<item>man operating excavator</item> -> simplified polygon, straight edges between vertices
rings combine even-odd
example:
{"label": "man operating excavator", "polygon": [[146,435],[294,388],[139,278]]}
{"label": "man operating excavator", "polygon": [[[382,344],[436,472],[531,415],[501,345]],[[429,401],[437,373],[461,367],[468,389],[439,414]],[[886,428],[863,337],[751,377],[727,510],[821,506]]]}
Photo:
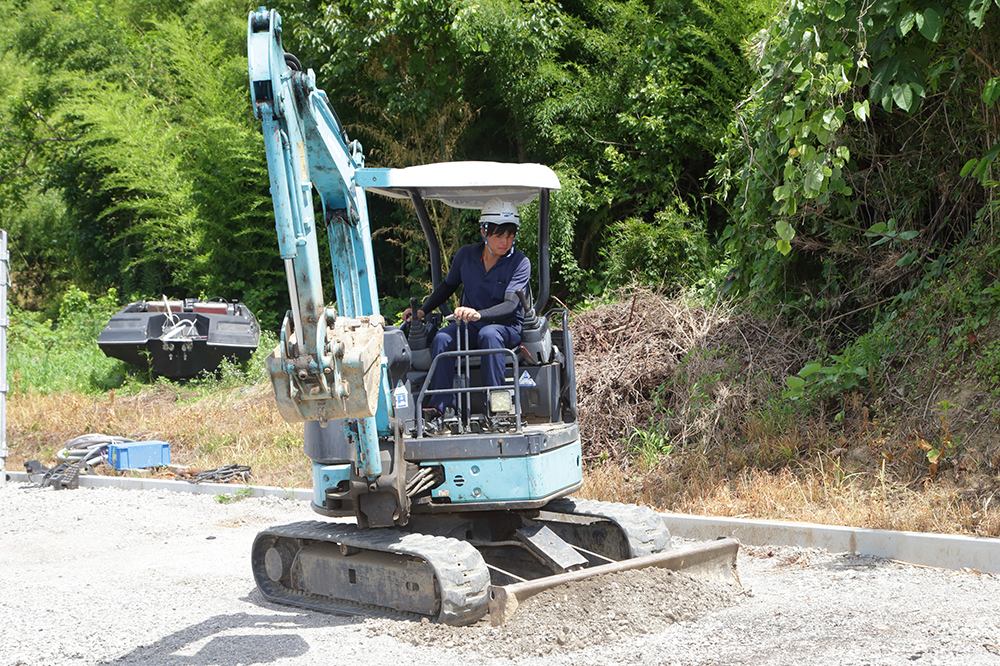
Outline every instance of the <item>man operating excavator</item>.
{"label": "man operating excavator", "polygon": [[[453,311],[456,321],[439,330],[433,340],[431,348],[432,358],[446,351],[455,351],[459,333],[459,322],[465,322],[469,329],[470,343],[480,350],[510,348],[520,344],[523,315],[517,290],[527,291],[531,268],[529,259],[513,246],[521,221],[514,203],[494,197],[484,205],[479,219],[481,240],[460,248],[454,258],[447,276],[434,290],[416,313],[419,319],[443,304],[462,285],[461,305]],[[453,414],[455,409],[455,394],[444,393],[432,395],[422,414],[433,430],[439,430],[443,419]],[[485,386],[499,386],[504,384],[505,357],[501,354],[485,354],[481,360],[482,381]],[[431,383],[432,390],[452,388],[455,374],[455,358],[444,358],[437,365]],[[412,312],[409,308],[402,314],[409,321]]]}

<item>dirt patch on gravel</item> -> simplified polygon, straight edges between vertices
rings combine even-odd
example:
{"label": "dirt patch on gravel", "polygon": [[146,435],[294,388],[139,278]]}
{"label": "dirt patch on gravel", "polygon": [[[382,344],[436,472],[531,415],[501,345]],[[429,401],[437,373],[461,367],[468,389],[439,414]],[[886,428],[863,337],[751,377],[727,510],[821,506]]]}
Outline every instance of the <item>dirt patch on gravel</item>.
{"label": "dirt patch on gravel", "polygon": [[369,636],[388,636],[415,646],[434,646],[512,659],[524,656],[538,656],[580,650],[591,646],[611,643],[634,636],[659,632],[675,622],[689,622],[737,603],[746,593],[735,585],[710,581],[664,569],[647,569],[620,572],[560,586],[536,595],[522,603],[513,617],[501,627],[492,627],[488,618],[471,627],[452,627],[424,622],[392,622],[379,619],[365,621],[365,629]]}

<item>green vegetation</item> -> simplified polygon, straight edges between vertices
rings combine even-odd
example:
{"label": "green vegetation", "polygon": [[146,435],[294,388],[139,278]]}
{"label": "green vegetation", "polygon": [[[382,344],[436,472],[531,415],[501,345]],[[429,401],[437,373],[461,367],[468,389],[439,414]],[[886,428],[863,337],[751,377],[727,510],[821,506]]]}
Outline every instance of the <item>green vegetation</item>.
{"label": "green vegetation", "polygon": [[[680,217],[691,222],[696,245],[707,246],[706,231],[724,224],[724,209],[704,196],[715,187],[705,178],[735,105],[752,81],[752,69],[741,53],[742,42],[768,20],[768,2],[592,0],[563,6],[553,2],[349,0],[337,3],[277,3],[284,16],[284,45],[316,72],[351,134],[363,140],[371,165],[401,166],[450,159],[533,161],[553,165],[565,186],[553,202],[552,252],[557,297],[579,301],[621,263],[605,249],[623,225],[656,228]],[[3,5],[10,19],[3,30],[0,165],[0,220],[11,235],[18,306],[50,310],[71,282],[95,296],[114,286],[123,300],[151,297],[219,296],[245,301],[268,329],[277,327],[287,298],[275,244],[267,177],[258,127],[249,111],[245,51],[246,6],[227,0],[169,3],[31,0]],[[427,284],[426,247],[411,212],[380,199],[371,205],[383,293],[425,293]],[[448,256],[475,232],[466,215],[435,207],[431,211]],[[626,261],[643,263],[651,249],[625,243]],[[526,228],[520,241],[531,246],[534,230]]]}
{"label": "green vegetation", "polygon": [[253,488],[246,487],[232,493],[220,493],[215,496],[215,502],[222,504],[231,504],[253,496]]}
{"label": "green vegetation", "polygon": [[[996,39],[1000,25],[992,2],[958,2],[945,5],[889,1],[865,5],[834,0],[810,0],[786,6],[758,41],[760,81],[740,110],[715,171],[735,212],[723,235],[738,286],[801,310],[820,335],[829,336],[835,345],[888,321],[956,273],[981,272],[978,281],[995,272],[973,248],[994,243],[993,166],[996,139]],[[977,292],[988,283],[964,291]]]}
{"label": "green vegetation", "polygon": [[2,31],[3,100],[0,115],[5,137],[0,150],[0,214],[11,238],[15,302],[26,307],[47,307],[72,281],[90,293],[99,294],[114,286],[122,297],[170,295],[239,298],[258,311],[280,310],[283,273],[275,252],[265,167],[260,157],[259,130],[247,112],[244,6],[227,1],[190,3],[72,2],[37,1],[2,5],[12,19]]}
{"label": "green vegetation", "polygon": [[684,288],[705,275],[709,262],[709,248],[702,220],[690,214],[688,207],[680,200],[671,206],[656,213],[651,224],[635,216],[615,223],[611,229],[611,237],[604,251],[610,285],[615,287],[638,282],[654,288],[665,288],[672,291]]}
{"label": "green vegetation", "polygon": [[17,393],[31,390],[44,393],[59,393],[69,391],[92,393],[120,387],[127,378],[127,367],[123,362],[106,357],[96,344],[97,337],[117,308],[117,295],[113,289],[92,303],[86,293],[71,285],[61,299],[57,324],[38,314],[11,307],[8,341],[8,373],[11,391]]}

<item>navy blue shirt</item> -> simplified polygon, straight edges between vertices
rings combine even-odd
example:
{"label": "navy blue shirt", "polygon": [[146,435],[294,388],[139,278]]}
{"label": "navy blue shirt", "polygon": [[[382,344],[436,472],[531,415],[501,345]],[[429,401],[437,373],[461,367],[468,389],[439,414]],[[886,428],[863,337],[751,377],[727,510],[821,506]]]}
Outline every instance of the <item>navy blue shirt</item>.
{"label": "navy blue shirt", "polygon": [[[530,261],[523,253],[515,249],[499,259],[488,272],[482,258],[486,242],[482,241],[461,247],[455,256],[445,281],[453,292],[461,284],[464,288],[460,304],[480,311],[498,305],[504,301],[506,294],[512,294],[520,289],[527,293],[530,274]],[[519,304],[512,316],[496,322],[498,323],[519,328],[524,317]]]}

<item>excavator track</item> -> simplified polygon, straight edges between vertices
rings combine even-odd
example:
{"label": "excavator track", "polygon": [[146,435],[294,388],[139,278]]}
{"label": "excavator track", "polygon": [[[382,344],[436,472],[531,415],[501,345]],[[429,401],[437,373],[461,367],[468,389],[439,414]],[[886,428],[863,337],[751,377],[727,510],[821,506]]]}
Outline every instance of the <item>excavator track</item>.
{"label": "excavator track", "polygon": [[485,615],[490,575],[482,556],[468,543],[455,539],[390,529],[358,529],[355,525],[308,521],[270,528],[257,535],[252,550],[252,569],[258,586],[264,596],[271,601],[324,612],[354,615],[387,615],[415,619],[427,617],[436,621],[456,625],[473,623]]}
{"label": "excavator track", "polygon": [[[596,518],[609,521],[617,525],[627,543],[627,552],[608,555],[617,560],[639,557],[662,552],[670,547],[670,533],[661,516],[650,508],[638,505],[572,498],[556,499],[546,505],[540,518],[544,519],[544,513]],[[566,531],[547,522],[558,534]],[[601,548],[591,543],[591,548],[600,552]],[[579,533],[572,541],[576,544],[580,537]],[[593,538],[584,531],[584,538]]]}
{"label": "excavator track", "polygon": [[[660,515],[644,506],[563,497],[536,511],[514,512],[522,515],[535,553],[548,553],[556,564],[566,555],[553,545],[559,542],[585,555],[556,573],[524,569],[525,550],[510,547],[514,540],[468,542],[434,529],[449,529],[449,522],[422,524],[415,533],[400,529],[361,529],[351,524],[308,521],[273,527],[258,534],[252,549],[252,567],[258,587],[267,600],[323,612],[353,615],[378,615],[412,619],[426,618],[453,625],[472,624],[489,612],[493,624],[503,623],[527,597],[559,584],[633,568],[658,567],[677,569],[739,584],[734,565],[739,543],[732,539],[671,551],[669,531]],[[531,525],[546,526],[549,535],[538,543]]]}

